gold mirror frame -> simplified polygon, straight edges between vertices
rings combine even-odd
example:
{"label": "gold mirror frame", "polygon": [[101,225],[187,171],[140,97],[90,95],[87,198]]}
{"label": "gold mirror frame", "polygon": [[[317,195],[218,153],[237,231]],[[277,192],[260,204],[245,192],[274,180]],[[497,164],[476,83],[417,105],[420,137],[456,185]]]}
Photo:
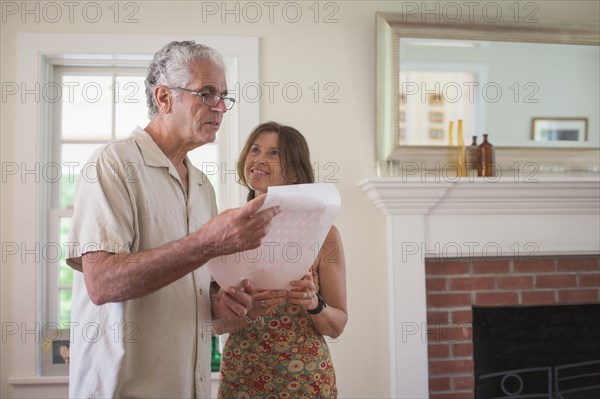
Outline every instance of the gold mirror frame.
{"label": "gold mirror frame", "polygon": [[[469,20],[463,19],[453,23],[443,22],[423,22],[421,14],[389,13],[377,12],[376,17],[376,46],[377,57],[376,72],[376,85],[377,89],[376,102],[377,160],[416,163],[419,169],[434,169],[437,163],[443,164],[454,161],[455,147],[441,146],[398,145],[399,127],[398,99],[400,54],[400,37],[450,39],[569,44],[600,46],[600,24],[596,22],[584,22],[578,23],[555,20],[539,20],[533,23],[498,22],[493,24],[482,20]],[[600,149],[592,147],[506,146],[496,146],[496,160],[502,169],[509,169],[534,163],[540,172],[560,173],[565,172],[591,172],[598,173],[600,169]]]}

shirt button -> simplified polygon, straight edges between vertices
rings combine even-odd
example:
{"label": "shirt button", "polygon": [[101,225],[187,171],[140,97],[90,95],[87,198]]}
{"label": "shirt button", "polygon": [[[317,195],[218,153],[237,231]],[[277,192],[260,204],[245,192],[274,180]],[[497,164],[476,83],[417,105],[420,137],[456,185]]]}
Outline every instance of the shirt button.
{"label": "shirt button", "polygon": [[198,291],[199,295],[203,295],[203,289],[199,289]]}

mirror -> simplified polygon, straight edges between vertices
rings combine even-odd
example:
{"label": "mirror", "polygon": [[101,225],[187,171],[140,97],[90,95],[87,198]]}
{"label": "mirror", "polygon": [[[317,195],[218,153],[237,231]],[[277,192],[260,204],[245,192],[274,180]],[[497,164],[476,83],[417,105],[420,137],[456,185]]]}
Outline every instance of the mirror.
{"label": "mirror", "polygon": [[378,160],[422,160],[423,156],[444,160],[452,150],[448,135],[449,121],[463,120],[465,144],[469,145],[474,134],[481,140],[482,133],[488,133],[490,140],[497,148],[497,160],[510,164],[527,150],[529,159],[544,158],[545,163],[561,170],[597,171],[600,140],[600,101],[598,94],[600,83],[600,29],[597,23],[578,23],[554,21],[539,21],[533,24],[517,24],[513,22],[487,22],[468,20],[450,23],[424,22],[420,14],[377,13],[377,122]]}
{"label": "mirror", "polygon": [[[600,136],[598,115],[600,108],[600,46],[465,40],[406,38],[401,37],[399,41],[400,62],[399,145],[448,145],[447,129],[449,121],[463,120],[465,138],[488,133],[496,145],[508,146],[547,145],[565,145],[598,146]],[[536,129],[532,140],[532,126]],[[575,126],[578,119],[581,125]]]}

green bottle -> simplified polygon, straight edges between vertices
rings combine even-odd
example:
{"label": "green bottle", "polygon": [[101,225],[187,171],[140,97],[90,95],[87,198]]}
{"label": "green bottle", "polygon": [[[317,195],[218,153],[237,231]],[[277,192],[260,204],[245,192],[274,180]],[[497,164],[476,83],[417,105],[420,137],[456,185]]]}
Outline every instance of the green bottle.
{"label": "green bottle", "polygon": [[214,335],[211,338],[211,346],[212,350],[211,359],[211,371],[214,372],[220,372],[221,356],[219,345],[219,337]]}

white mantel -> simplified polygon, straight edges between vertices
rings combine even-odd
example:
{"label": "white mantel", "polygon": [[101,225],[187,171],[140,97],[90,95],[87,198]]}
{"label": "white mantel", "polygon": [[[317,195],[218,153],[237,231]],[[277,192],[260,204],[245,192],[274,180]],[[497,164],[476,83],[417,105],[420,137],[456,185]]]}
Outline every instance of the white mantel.
{"label": "white mantel", "polygon": [[426,329],[425,258],[439,257],[450,258],[486,258],[558,255],[600,254],[600,177],[597,173],[585,176],[544,176],[489,178],[464,178],[442,179],[437,176],[386,178],[374,178],[361,181],[358,185],[387,217],[387,230],[390,313],[391,393],[394,398],[428,398],[428,363]]}

